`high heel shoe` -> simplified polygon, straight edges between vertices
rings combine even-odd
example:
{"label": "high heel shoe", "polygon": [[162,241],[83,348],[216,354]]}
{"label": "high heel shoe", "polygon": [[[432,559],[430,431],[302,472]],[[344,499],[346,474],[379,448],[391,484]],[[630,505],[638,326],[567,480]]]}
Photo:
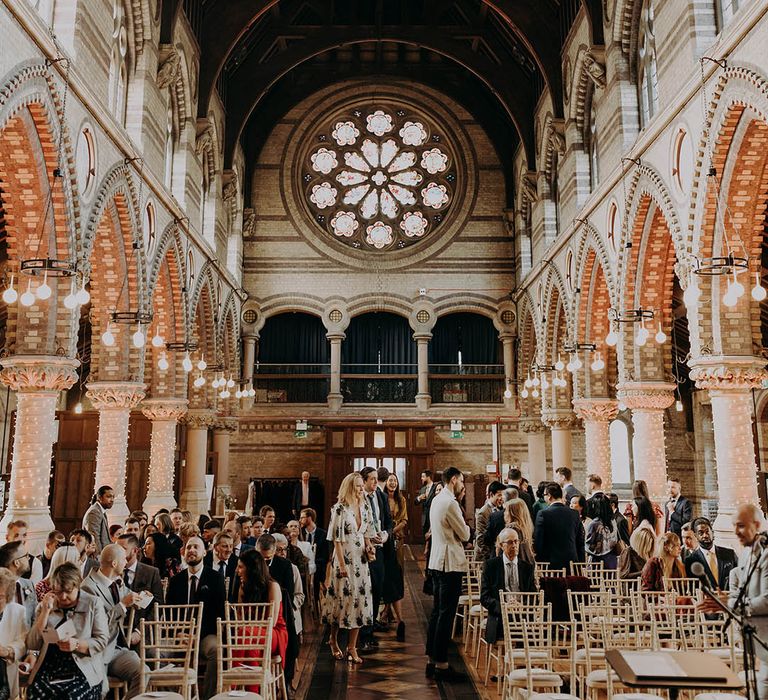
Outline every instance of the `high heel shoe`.
{"label": "high heel shoe", "polygon": [[347,662],[355,664],[363,664],[363,659],[357,654],[357,650],[355,649],[347,648]]}
{"label": "high heel shoe", "polygon": [[345,657],[342,651],[336,644],[334,649],[334,643],[329,641],[328,644],[331,650],[331,653],[334,659],[341,660]]}

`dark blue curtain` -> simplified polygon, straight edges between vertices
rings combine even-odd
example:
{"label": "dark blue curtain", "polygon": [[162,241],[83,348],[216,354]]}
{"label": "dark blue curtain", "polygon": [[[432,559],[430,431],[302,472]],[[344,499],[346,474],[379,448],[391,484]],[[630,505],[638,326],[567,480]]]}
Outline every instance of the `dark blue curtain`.
{"label": "dark blue curtain", "polygon": [[352,318],[342,345],[342,371],[350,373],[376,373],[379,360],[383,366],[380,373],[399,374],[416,373],[417,357],[416,345],[412,338],[412,331],[406,318],[390,313],[379,312],[366,314]]}
{"label": "dark blue curtain", "polygon": [[262,363],[279,364],[329,364],[329,343],[326,337],[326,330],[320,318],[308,314],[295,312],[276,315],[268,319],[260,333],[258,361]]}
{"label": "dark blue curtain", "polygon": [[477,314],[469,313],[454,313],[439,318],[432,332],[433,336],[429,346],[429,361],[431,365],[456,365],[458,361],[458,352],[461,351],[463,364],[503,364],[502,347],[496,330],[491,319]]}

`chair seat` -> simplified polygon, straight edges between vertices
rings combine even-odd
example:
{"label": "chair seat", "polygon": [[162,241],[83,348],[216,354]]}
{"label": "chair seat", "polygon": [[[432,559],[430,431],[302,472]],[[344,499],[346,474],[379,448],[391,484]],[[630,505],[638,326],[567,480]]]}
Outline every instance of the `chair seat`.
{"label": "chair seat", "polygon": [[464,606],[468,605],[469,601],[469,595],[467,594],[461,594],[459,598],[458,605],[460,606]]}
{"label": "chair seat", "polygon": [[694,695],[694,700],[744,700],[744,696],[733,693],[726,693],[713,692],[709,693],[702,693]]}
{"label": "chair seat", "polygon": [[[585,680],[587,687],[594,688],[598,688],[602,689],[607,688],[607,669],[599,669],[593,671],[588,674]],[[620,677],[612,670],[612,679],[614,683],[620,683]]]}
{"label": "chair seat", "polygon": [[231,700],[234,698],[240,698],[240,700],[263,700],[263,696],[259,694],[243,691],[229,691],[218,694],[212,697],[210,700]]}
{"label": "chair seat", "polygon": [[482,606],[480,604],[476,604],[472,606],[471,606],[468,612],[469,616],[478,616],[482,614],[483,610]]}
{"label": "chair seat", "polygon": [[659,698],[663,697],[656,694],[650,693],[636,693],[614,693],[612,696],[612,700],[646,700]]}
{"label": "chair seat", "polygon": [[134,696],[133,700],[153,700],[157,698],[161,698],[163,700],[184,700],[183,695],[173,692],[164,692],[162,696],[158,696],[157,691],[154,691],[150,693],[146,693]]}
{"label": "chair seat", "polygon": [[186,676],[187,682],[196,682],[197,678],[197,671],[194,669],[186,669],[179,667],[172,668],[165,668],[151,669],[148,673],[150,680],[160,682],[164,680],[175,681]]}
{"label": "chair seat", "polygon": [[581,700],[575,695],[564,693],[528,693],[525,691],[520,691],[521,695],[528,700]]}
{"label": "chair seat", "polygon": [[[532,676],[532,683],[537,686],[550,687],[560,687],[563,682],[559,674],[546,669],[532,668],[530,672]],[[528,680],[528,669],[516,669],[507,674],[507,680],[513,685],[527,684]]]}
{"label": "chair seat", "polygon": [[[588,650],[585,648],[580,648],[575,651],[574,658],[577,662],[580,661],[586,661],[588,653]],[[593,659],[599,660],[605,658],[605,649],[591,649],[589,656]]]}
{"label": "chair seat", "polygon": [[524,649],[513,649],[510,653],[511,659],[534,658],[534,659],[547,658],[549,653],[545,651],[540,651],[532,650],[527,653]]}

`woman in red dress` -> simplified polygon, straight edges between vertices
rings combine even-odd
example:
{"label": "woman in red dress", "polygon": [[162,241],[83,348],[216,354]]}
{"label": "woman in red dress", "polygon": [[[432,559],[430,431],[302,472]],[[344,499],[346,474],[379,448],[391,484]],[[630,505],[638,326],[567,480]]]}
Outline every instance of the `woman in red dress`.
{"label": "woman in red dress", "polygon": [[[271,578],[268,567],[260,552],[251,548],[240,555],[236,570],[239,582],[238,602],[244,604],[273,603],[271,653],[272,657],[279,655],[285,660],[288,642],[288,633],[282,610],[282,594],[279,584]],[[232,655],[241,656],[244,660],[260,658],[261,654],[260,650],[243,650]],[[255,627],[245,632],[244,636],[255,640],[263,636],[267,630],[260,630]],[[259,692],[258,686],[246,688],[252,692]]]}

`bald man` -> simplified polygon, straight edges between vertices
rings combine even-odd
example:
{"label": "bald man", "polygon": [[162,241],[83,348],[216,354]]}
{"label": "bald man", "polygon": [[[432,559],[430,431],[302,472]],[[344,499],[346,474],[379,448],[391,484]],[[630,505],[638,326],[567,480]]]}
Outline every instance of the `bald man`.
{"label": "bald man", "polygon": [[298,519],[300,515],[301,510],[307,508],[312,508],[318,513],[322,513],[322,494],[317,481],[312,482],[310,478],[310,473],[305,470],[301,474],[300,482],[294,488],[291,504],[294,518]]}
{"label": "bald man", "polygon": [[[732,519],[735,535],[744,548],[739,557],[738,565],[731,571],[728,601],[728,605],[734,609],[742,586],[745,581],[752,566],[757,559],[756,568],[749,582],[744,600],[746,604],[746,613],[760,638],[768,642],[768,550],[760,541],[759,534],[765,529],[765,520],[760,508],[752,504],[746,504],[739,507]],[[756,655],[762,664],[757,674],[758,695],[761,700],[768,700],[768,652],[761,645],[756,643],[755,648]],[[741,609],[735,611],[740,614]]]}
{"label": "bald man", "polygon": [[224,619],[225,599],[225,587],[224,578],[211,568],[204,566],[203,559],[206,553],[205,543],[198,537],[192,537],[187,542],[182,552],[187,568],[170,579],[166,596],[166,605],[182,605],[203,603],[203,612],[201,628],[200,658],[206,660],[205,673],[201,694],[202,700],[206,700],[215,694],[216,684],[217,618]]}

